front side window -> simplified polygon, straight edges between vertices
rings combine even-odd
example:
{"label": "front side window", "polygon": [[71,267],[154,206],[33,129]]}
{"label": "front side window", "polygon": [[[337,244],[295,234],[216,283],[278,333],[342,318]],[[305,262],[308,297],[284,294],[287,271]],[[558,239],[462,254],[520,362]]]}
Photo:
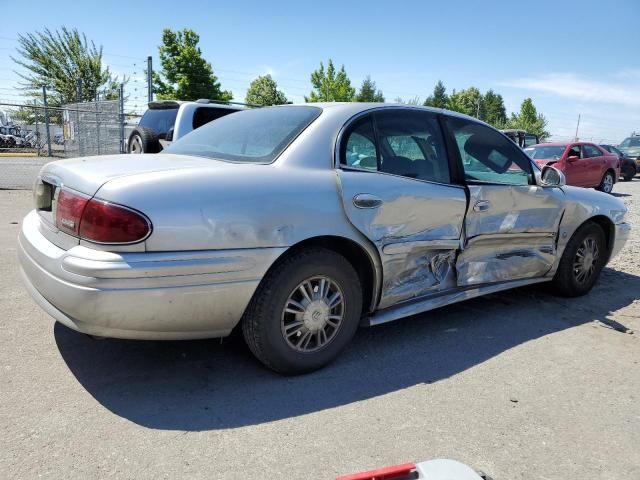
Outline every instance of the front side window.
{"label": "front side window", "polygon": [[583,147],[585,154],[585,158],[590,158],[602,156],[602,154],[600,150],[594,146],[590,145],[583,145]]}
{"label": "front side window", "polygon": [[580,146],[576,145],[574,145],[569,149],[567,153],[567,157],[575,157],[580,158],[584,157],[582,155]]}
{"label": "front side window", "polygon": [[491,183],[521,185],[529,185],[532,169],[530,159],[521,149],[498,132],[482,124],[462,118],[448,117],[448,124],[455,138],[464,169],[465,179],[472,183]]}
{"label": "front side window", "polygon": [[228,161],[244,163],[270,163],[309,125],[321,114],[321,108],[309,106],[279,106],[242,111],[222,117],[195,130],[181,138],[164,151],[168,153],[193,155]]}

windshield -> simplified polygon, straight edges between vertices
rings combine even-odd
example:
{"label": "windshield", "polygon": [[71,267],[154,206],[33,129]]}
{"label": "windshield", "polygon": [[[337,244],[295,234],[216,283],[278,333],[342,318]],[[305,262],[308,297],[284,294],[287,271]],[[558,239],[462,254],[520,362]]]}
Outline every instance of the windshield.
{"label": "windshield", "polygon": [[622,148],[635,147],[640,147],[640,136],[635,136],[637,137],[629,137],[624,140],[624,141],[618,146]]}
{"label": "windshield", "polygon": [[559,160],[562,156],[566,148],[565,146],[536,146],[523,149],[532,159],[552,159]]}
{"label": "windshield", "polygon": [[175,122],[178,110],[178,108],[172,108],[168,109],[151,109],[147,110],[139,122],[139,126],[153,129],[157,133],[159,137],[164,138],[169,129],[174,127]]}
{"label": "windshield", "polygon": [[308,106],[285,106],[247,110],[223,117],[188,134],[165,150],[168,153],[194,155],[230,161],[243,162],[270,163],[312,122],[322,113],[320,108]]}

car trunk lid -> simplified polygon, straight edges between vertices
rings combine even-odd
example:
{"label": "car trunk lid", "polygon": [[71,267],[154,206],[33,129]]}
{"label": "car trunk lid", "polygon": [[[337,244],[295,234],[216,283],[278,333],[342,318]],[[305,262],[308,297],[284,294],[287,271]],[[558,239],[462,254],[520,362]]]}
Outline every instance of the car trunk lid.
{"label": "car trunk lid", "polygon": [[[87,157],[51,162],[43,167],[35,184],[34,199],[35,207],[42,220],[42,233],[52,242],[58,246],[66,249],[81,243],[79,238],[60,231],[57,227],[55,219],[57,202],[60,191],[64,188],[78,193],[87,198],[93,197],[101,186],[113,179],[143,174],[193,168],[215,168],[224,164],[223,162],[201,157],[165,154],[155,155],[118,155]],[[138,247],[133,246],[128,248],[135,250],[144,247],[139,245]]]}

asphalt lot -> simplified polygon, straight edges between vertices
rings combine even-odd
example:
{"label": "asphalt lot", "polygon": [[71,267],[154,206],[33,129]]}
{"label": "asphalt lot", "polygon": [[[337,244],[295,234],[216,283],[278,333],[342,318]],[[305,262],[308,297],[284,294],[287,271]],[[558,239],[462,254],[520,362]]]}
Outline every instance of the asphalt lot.
{"label": "asphalt lot", "polygon": [[14,157],[0,156],[0,189],[32,188],[31,187],[41,167],[48,162],[57,159],[48,157]]}
{"label": "asphalt lot", "polygon": [[[92,339],[60,326],[38,308],[22,288],[16,256],[16,239],[20,221],[30,208],[31,194],[27,191],[0,191],[0,471],[0,478],[157,478],[320,479],[395,463],[444,457],[457,459],[491,474],[496,479],[640,479],[640,226],[621,254],[611,263],[590,295],[577,299],[556,298],[543,288],[525,288],[463,303],[393,324],[360,330],[351,348],[332,366],[310,375],[286,379],[266,370],[254,360],[240,339],[180,342],[144,342]],[[614,191],[630,206],[629,221],[640,225],[640,178],[616,186]]]}

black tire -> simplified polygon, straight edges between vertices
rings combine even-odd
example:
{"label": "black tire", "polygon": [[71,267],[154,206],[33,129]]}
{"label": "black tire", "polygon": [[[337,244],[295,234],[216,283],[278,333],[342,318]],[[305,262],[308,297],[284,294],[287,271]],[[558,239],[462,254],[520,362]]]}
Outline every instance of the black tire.
{"label": "black tire", "polygon": [[[613,190],[613,186],[615,182],[615,174],[611,170],[607,170],[604,175],[600,183],[596,189],[605,193],[609,193],[610,194]],[[608,179],[611,179],[609,184]]]}
{"label": "black tire", "polygon": [[626,182],[632,181],[636,174],[636,170],[634,168],[630,167],[631,168],[627,168],[623,175],[623,176],[624,181],[628,181]]}
{"label": "black tire", "polygon": [[[294,375],[316,370],[332,362],[351,340],[358,327],[362,309],[362,293],[358,275],[349,261],[342,256],[330,250],[314,247],[295,252],[277,263],[263,279],[252,299],[241,321],[243,335],[249,348],[256,358],[271,369],[282,374]],[[284,308],[288,305],[289,296],[295,293],[298,286],[306,280],[321,276],[327,277],[339,287],[343,295],[344,302],[343,319],[326,344],[311,352],[302,352],[295,349],[284,336],[283,329]]]}
{"label": "black tire", "polygon": [[[597,280],[608,259],[609,253],[607,248],[605,234],[600,226],[591,222],[587,222],[576,231],[569,241],[564,251],[557,271],[552,282],[554,292],[567,297],[575,297],[585,295],[590,291]],[[590,238],[596,242],[598,249],[598,256],[597,260],[593,262],[594,266],[593,272],[586,278],[582,282],[578,280],[574,264],[578,259],[578,251],[582,247],[584,242]]]}
{"label": "black tire", "polygon": [[[129,138],[127,149],[128,153],[157,153],[162,149],[156,132],[152,129],[144,127],[136,127]],[[139,152],[135,145],[139,145],[142,150]]]}

